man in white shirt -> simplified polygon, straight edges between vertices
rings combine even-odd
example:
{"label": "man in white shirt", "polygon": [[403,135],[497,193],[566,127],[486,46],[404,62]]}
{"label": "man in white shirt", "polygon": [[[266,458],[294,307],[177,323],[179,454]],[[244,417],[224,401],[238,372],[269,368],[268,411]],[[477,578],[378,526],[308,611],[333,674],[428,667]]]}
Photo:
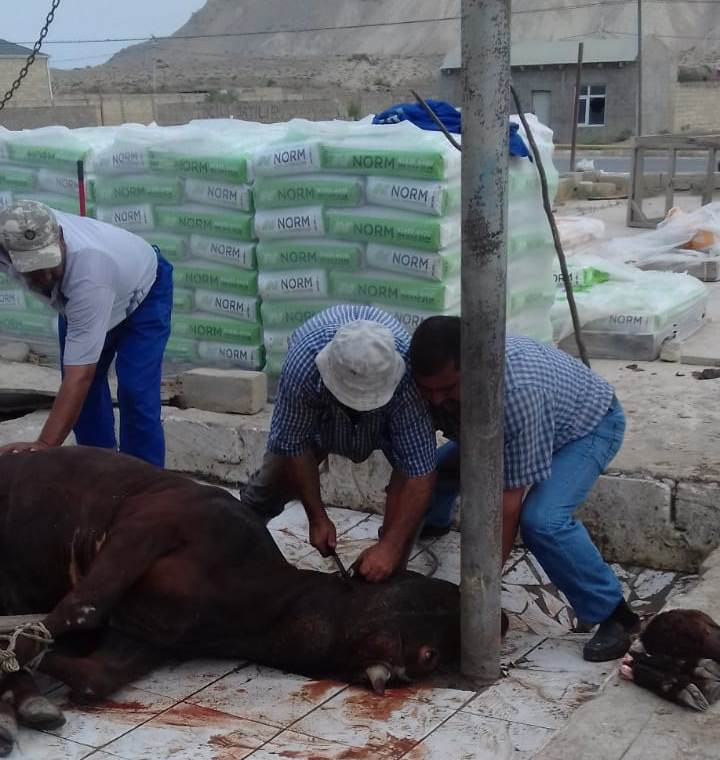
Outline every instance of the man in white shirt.
{"label": "man in white shirt", "polygon": [[0,448],[0,455],[61,445],[73,429],[78,444],[117,449],[113,408],[107,377],[109,367],[116,358],[120,420],[120,450],[160,467],[164,465],[164,438],[161,420],[160,386],[162,357],[169,336],[172,305],[172,267],[158,251],[141,238],[125,230],[87,218],[58,212],[36,202],[22,200],[0,212],[0,271],[6,270],[10,277],[21,281],[34,295],[49,303],[59,314],[59,331],[63,380],[49,416],[36,442],[13,443]]}

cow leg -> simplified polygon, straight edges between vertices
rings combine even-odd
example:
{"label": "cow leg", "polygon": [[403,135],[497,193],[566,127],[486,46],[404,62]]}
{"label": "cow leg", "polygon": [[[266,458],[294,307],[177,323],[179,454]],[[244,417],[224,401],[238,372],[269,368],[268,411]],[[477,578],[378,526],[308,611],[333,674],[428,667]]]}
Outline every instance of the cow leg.
{"label": "cow leg", "polygon": [[128,637],[117,631],[109,630],[102,644],[88,656],[78,657],[52,651],[47,654],[40,665],[40,669],[45,673],[63,682],[71,688],[70,699],[80,703],[86,703],[101,700],[124,686],[141,677],[160,665],[168,658],[167,654],[154,646]]}
{"label": "cow leg", "polygon": [[5,699],[6,695],[4,692],[4,678],[1,688],[3,690],[2,699],[0,699],[0,757],[8,756],[13,750],[17,738],[18,730],[14,707],[10,702]]}
{"label": "cow leg", "polygon": [[4,695],[8,695],[14,704],[17,718],[21,724],[31,728],[42,730],[51,730],[64,725],[65,719],[59,708],[40,692],[31,674],[22,670],[7,676],[3,683],[3,689]]}

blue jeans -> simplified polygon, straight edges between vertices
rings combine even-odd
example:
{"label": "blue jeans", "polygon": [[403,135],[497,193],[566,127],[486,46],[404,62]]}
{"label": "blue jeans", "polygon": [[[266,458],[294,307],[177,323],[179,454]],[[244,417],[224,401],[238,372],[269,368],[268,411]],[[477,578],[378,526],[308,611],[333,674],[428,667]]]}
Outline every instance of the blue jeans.
{"label": "blue jeans", "polygon": [[[120,415],[120,451],[160,467],[164,466],[165,444],[161,418],[161,374],[163,354],[169,337],[173,295],[172,266],[159,255],[156,280],[140,306],[121,323],[108,332],[95,374],[74,430],[77,444],[117,450],[113,405],[107,375],[112,362],[116,358],[116,372],[118,383],[118,403]],[[58,322],[61,358],[62,362],[67,331],[67,320],[61,315]]]}
{"label": "blue jeans", "polygon": [[[590,434],[567,444],[553,454],[551,478],[531,487],[524,500],[520,522],[521,535],[526,546],[535,556],[553,583],[566,595],[579,619],[587,623],[598,623],[608,618],[623,596],[620,582],[597,550],[584,526],[573,518],[574,511],[584,500],[598,478],[620,449],[625,429],[625,417],[620,403],[615,399],[607,414]],[[426,522],[435,525],[448,524],[459,489],[459,452],[457,444],[450,442],[438,450],[438,480],[426,517]]]}

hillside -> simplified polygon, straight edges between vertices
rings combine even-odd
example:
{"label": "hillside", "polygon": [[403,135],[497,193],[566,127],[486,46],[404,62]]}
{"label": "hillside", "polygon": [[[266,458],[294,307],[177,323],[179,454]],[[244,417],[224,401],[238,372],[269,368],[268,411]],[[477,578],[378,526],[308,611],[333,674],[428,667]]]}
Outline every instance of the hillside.
{"label": "hillside", "polygon": [[[55,73],[60,91],[107,90],[143,91],[154,87],[161,90],[278,85],[293,88],[339,86],[364,89],[379,81],[392,86],[431,80],[444,53],[458,45],[460,0],[255,0],[209,0],[171,39],[132,46],[123,50],[102,66]],[[636,0],[514,0],[512,30],[514,39],[566,39],[584,35],[623,36],[635,33]],[[720,61],[720,3],[645,0],[644,33],[661,35],[663,42],[689,63]],[[356,25],[355,29],[298,32],[278,31]],[[452,19],[422,23],[394,23],[447,17]],[[198,35],[208,35],[198,39],[186,39]],[[588,7],[577,8],[581,1]]]}

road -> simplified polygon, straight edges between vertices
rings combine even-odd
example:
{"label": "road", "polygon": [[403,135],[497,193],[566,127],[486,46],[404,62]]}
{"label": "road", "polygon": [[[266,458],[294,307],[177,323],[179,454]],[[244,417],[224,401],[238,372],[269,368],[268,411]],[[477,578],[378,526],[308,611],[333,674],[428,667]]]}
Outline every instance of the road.
{"label": "road", "polygon": [[[631,172],[631,152],[624,156],[605,155],[598,151],[582,152],[578,152],[578,159],[588,159],[593,161],[595,169],[610,172]],[[676,172],[681,173],[704,173],[706,168],[706,161],[702,158],[678,157]],[[667,172],[667,160],[661,157],[650,156],[645,159],[645,172]],[[569,172],[569,151],[559,151],[555,156],[554,162],[559,172]]]}

